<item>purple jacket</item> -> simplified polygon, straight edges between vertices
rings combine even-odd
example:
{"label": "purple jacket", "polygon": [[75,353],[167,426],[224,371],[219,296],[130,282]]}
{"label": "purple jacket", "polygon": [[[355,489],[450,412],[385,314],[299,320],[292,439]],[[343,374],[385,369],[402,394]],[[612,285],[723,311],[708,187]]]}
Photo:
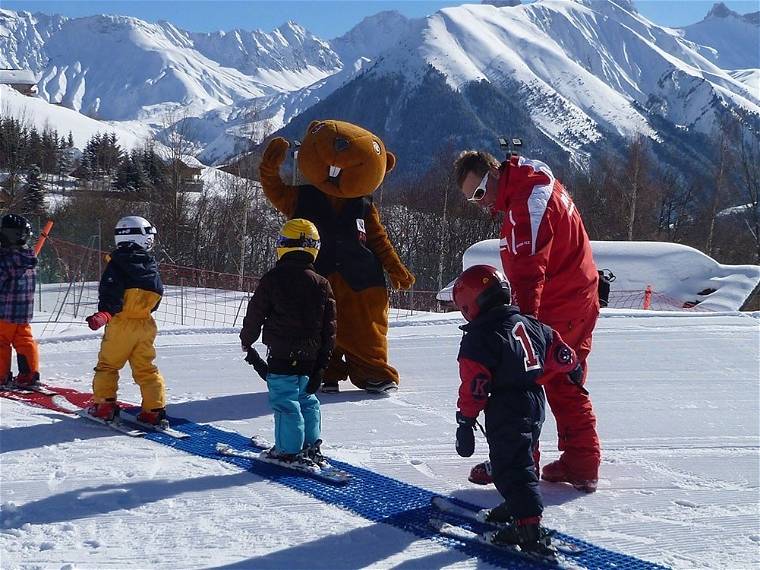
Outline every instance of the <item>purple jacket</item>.
{"label": "purple jacket", "polygon": [[34,295],[36,283],[36,271],[37,259],[32,249],[22,248],[0,248],[0,320],[13,323],[22,324],[28,323],[32,320],[34,305]]}

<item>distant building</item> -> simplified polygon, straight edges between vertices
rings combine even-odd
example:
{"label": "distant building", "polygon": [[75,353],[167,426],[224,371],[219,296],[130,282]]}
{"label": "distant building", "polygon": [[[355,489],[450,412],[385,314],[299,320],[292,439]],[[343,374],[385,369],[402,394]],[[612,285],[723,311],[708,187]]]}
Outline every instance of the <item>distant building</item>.
{"label": "distant building", "polygon": [[203,188],[203,182],[201,179],[202,170],[206,167],[199,160],[190,155],[183,155],[173,160],[169,159],[164,161],[170,174],[175,171],[183,192],[202,192]]}
{"label": "distant building", "polygon": [[28,96],[35,96],[38,90],[36,85],[37,79],[35,75],[31,70],[13,69],[0,69],[0,84],[8,85],[17,91]]}

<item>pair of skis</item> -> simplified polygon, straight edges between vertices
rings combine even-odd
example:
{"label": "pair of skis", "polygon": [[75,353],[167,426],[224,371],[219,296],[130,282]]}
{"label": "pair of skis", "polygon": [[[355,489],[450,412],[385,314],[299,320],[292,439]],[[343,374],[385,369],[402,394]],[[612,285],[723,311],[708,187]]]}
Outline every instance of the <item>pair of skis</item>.
{"label": "pair of skis", "polygon": [[140,421],[135,414],[128,412],[122,407],[116,417],[112,420],[107,420],[91,415],[87,409],[81,409],[76,412],[77,415],[90,421],[104,425],[116,431],[127,435],[131,437],[142,437],[151,432],[156,433],[160,433],[176,439],[187,439],[191,435],[167,426],[155,425]]}
{"label": "pair of skis", "polygon": [[520,549],[520,546],[498,544],[493,542],[493,538],[498,530],[498,526],[484,521],[485,511],[466,507],[444,497],[436,496],[431,499],[431,505],[438,513],[429,519],[429,525],[443,536],[464,542],[484,544],[496,549],[554,568],[573,569],[582,568],[572,558],[586,552],[584,547],[551,535],[551,544],[554,552],[550,554],[544,554]]}
{"label": "pair of skis", "polygon": [[120,408],[120,412],[113,420],[109,421],[90,415],[86,407],[93,396],[72,389],[49,387],[42,384],[36,384],[25,386],[19,386],[13,384],[0,387],[0,395],[7,398],[40,407],[77,416],[108,427],[116,431],[132,437],[144,437],[148,432],[162,433],[178,439],[189,438],[189,434],[167,427],[157,426],[141,422],[136,415],[124,408]]}
{"label": "pair of skis", "polygon": [[274,445],[259,436],[253,436],[250,441],[250,445],[258,450],[241,450],[224,443],[216,443],[216,452],[223,456],[243,458],[271,464],[329,483],[339,485],[346,485],[353,477],[348,473],[331,465],[328,460],[323,460],[319,464],[309,465],[287,462],[271,457],[268,452]]}

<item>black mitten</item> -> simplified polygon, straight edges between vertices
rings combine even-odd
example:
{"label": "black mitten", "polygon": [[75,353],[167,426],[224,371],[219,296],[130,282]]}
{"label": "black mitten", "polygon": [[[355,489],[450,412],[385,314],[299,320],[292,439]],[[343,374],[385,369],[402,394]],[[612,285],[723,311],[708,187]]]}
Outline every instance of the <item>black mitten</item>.
{"label": "black mitten", "polygon": [[475,418],[466,417],[457,411],[456,416],[456,420],[459,425],[456,432],[456,452],[462,457],[469,457],[473,455],[475,447],[475,439],[474,435],[475,423]]}
{"label": "black mitten", "polygon": [[576,368],[568,374],[568,378],[570,382],[578,387],[583,393],[587,395],[589,394],[583,385],[584,370],[581,364],[578,364]]}
{"label": "black mitten", "polygon": [[263,360],[255,349],[252,346],[247,352],[245,359],[246,362],[253,366],[255,370],[261,378],[265,381],[267,380],[268,366],[265,360]]}
{"label": "black mitten", "polygon": [[320,387],[322,383],[323,377],[323,369],[318,369],[311,373],[306,389],[307,394],[313,394],[317,392]]}

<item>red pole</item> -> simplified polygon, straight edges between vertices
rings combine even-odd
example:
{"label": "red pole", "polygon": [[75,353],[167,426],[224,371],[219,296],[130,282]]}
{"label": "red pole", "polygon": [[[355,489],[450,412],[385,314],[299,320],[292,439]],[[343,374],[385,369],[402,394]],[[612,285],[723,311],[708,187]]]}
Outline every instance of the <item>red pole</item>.
{"label": "red pole", "polygon": [[34,247],[34,251],[35,255],[39,255],[40,252],[53,226],[54,221],[48,220],[41,232],[39,237]]}
{"label": "red pole", "polygon": [[651,304],[652,290],[651,285],[647,285],[644,296],[643,309],[647,310],[651,309]]}

